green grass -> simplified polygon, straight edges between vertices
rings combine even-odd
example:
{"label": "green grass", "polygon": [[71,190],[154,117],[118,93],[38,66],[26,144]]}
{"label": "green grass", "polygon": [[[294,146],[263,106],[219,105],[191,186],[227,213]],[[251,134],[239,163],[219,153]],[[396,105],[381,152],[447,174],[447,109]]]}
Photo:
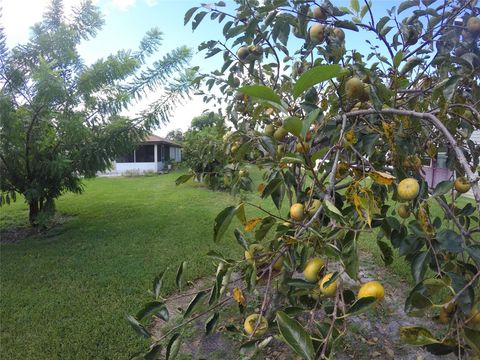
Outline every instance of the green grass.
{"label": "green grass", "polygon": [[[211,262],[204,254],[213,249],[232,257],[239,256],[241,252],[230,230],[220,245],[215,245],[212,240],[213,220],[220,210],[239,201],[224,193],[212,192],[192,182],[176,188],[174,181],[178,173],[153,177],[101,178],[86,181],[85,193],[81,195],[66,194],[57,202],[58,213],[75,216],[69,221],[43,236],[32,237],[18,243],[1,245],[0,342],[0,359],[79,359],[94,358],[123,359],[144,348],[147,342],[138,338],[124,319],[124,315],[136,313],[143,303],[152,299],[147,292],[155,275],[169,266],[164,287],[166,294],[174,291],[174,274],[179,263],[184,260],[188,261],[186,277],[190,280],[212,274],[214,268]],[[0,229],[26,224],[28,215],[25,205],[20,198],[16,204],[1,208]],[[375,233],[362,236],[359,246],[361,250],[372,253],[376,262],[382,265],[381,255],[375,241]],[[406,279],[410,279],[410,269],[403,259],[396,256],[390,268],[392,272]],[[261,205],[276,213],[273,203],[269,200]],[[258,171],[253,171],[252,175],[257,185],[261,180]],[[260,212],[247,209],[248,217],[258,216]],[[253,202],[261,202],[255,193],[247,196]],[[282,213],[286,212],[288,206],[285,202]],[[440,210],[434,207],[434,214]]]}
{"label": "green grass", "polygon": [[[212,222],[219,211],[236,200],[223,193],[216,193],[191,186],[175,187],[174,180],[178,173],[154,177],[124,178],[100,178],[87,181],[84,195],[67,194],[57,202],[58,212],[76,216],[64,225],[56,236],[29,238],[18,243],[1,245],[1,279],[0,320],[1,332],[0,357],[4,359],[70,359],[105,358],[114,359],[127,358],[135,352],[144,349],[146,344],[136,336],[124,319],[124,314],[137,312],[143,303],[151,299],[147,292],[155,275],[168,266],[171,267],[165,283],[165,291],[170,292],[174,289],[173,277],[178,265],[184,259],[188,261],[187,278],[192,279],[210,274],[213,270],[210,260],[202,255],[212,249],[224,251],[232,257],[235,248],[226,240],[219,247],[212,242]],[[27,222],[26,206],[21,201],[2,209],[1,228]]]}

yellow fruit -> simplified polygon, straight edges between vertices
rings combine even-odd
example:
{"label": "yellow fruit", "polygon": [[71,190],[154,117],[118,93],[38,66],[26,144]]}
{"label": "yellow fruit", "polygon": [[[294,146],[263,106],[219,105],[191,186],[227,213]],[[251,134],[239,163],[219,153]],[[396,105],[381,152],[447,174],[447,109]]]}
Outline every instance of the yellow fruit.
{"label": "yellow fruit", "polygon": [[480,311],[478,307],[479,306],[474,306],[471,311],[468,317],[470,319],[469,322],[470,323],[476,324],[480,324]]}
{"label": "yellow fruit", "polygon": [[334,273],[329,273],[323,277],[319,283],[319,287],[320,291],[323,295],[327,297],[331,297],[335,296],[337,288],[338,280],[339,279],[337,279],[329,284],[329,285],[325,287],[324,284],[329,281],[332,277]]}
{"label": "yellow fruit", "polygon": [[357,77],[353,77],[347,81],[345,87],[347,98],[351,99],[352,100],[359,99],[364,97],[365,90],[363,82]]}
{"label": "yellow fruit", "polygon": [[417,180],[413,178],[406,178],[400,182],[397,189],[398,194],[402,200],[412,200],[416,198],[419,193],[420,186]]}
{"label": "yellow fruit", "polygon": [[277,141],[281,141],[287,136],[288,132],[285,128],[281,127],[279,127],[274,133],[274,137]]}
{"label": "yellow fruit", "polygon": [[311,282],[316,282],[318,279],[318,275],[321,269],[324,267],[325,263],[322,258],[313,258],[309,260],[306,263],[303,273],[306,281]]}
{"label": "yellow fruit", "polygon": [[[254,335],[252,336],[258,337],[262,336],[267,332],[268,328],[268,322],[266,318],[265,317],[258,314],[250,314],[246,319],[244,323],[244,328],[245,332],[249,335]],[[260,316],[260,321],[255,331],[255,327],[259,318]]]}
{"label": "yellow fruit", "polygon": [[249,175],[249,171],[247,169],[243,169],[239,171],[239,176],[242,177],[247,177]]}
{"label": "yellow fruit", "polygon": [[243,46],[237,50],[237,57],[241,60],[243,61],[244,60],[249,56],[250,52],[248,48],[249,47]]}
{"label": "yellow fruit", "polygon": [[292,205],[290,209],[290,214],[291,218],[297,221],[302,221],[304,217],[304,205],[300,203],[296,203]]}
{"label": "yellow fruit", "polygon": [[334,34],[340,42],[343,42],[345,39],[345,34],[343,30],[339,28],[335,28],[333,31]]}
{"label": "yellow fruit", "polygon": [[320,207],[321,205],[321,201],[317,199],[313,199],[309,205],[307,211],[307,212],[309,216],[313,216],[317,211]]}
{"label": "yellow fruit", "polygon": [[321,7],[315,7],[313,10],[313,17],[317,19],[318,20],[326,20],[327,18],[327,14],[325,10]]}
{"label": "yellow fruit", "polygon": [[[245,251],[244,256],[248,263],[253,264],[253,263],[255,260],[259,261],[258,256],[264,251],[264,247],[262,245],[258,244],[253,244],[251,245],[250,245],[248,250]],[[257,259],[254,258],[256,258],[257,256]]]}
{"label": "yellow fruit", "polygon": [[238,147],[237,145],[233,145],[231,148],[231,153],[234,154],[237,152],[238,148]]}
{"label": "yellow fruit", "polygon": [[467,24],[467,29],[469,33],[475,36],[476,36],[480,35],[480,18],[476,17],[472,17],[468,19]]}
{"label": "yellow fruit", "polygon": [[308,153],[308,152],[310,149],[310,145],[307,143],[297,143],[296,146],[296,152],[301,153]]}
{"label": "yellow fruit", "polygon": [[461,193],[465,193],[469,191],[471,187],[470,183],[468,182],[467,178],[463,177],[459,177],[455,180],[454,185],[454,187],[457,192]]}
{"label": "yellow fruit", "polygon": [[267,124],[265,127],[265,134],[269,136],[273,136],[274,132],[275,132],[275,128],[274,125],[270,124]]}
{"label": "yellow fruit", "polygon": [[362,285],[359,290],[358,294],[358,298],[371,297],[375,297],[377,301],[380,301],[384,299],[384,288],[379,281],[371,281]]}
{"label": "yellow fruit", "polygon": [[311,41],[318,43],[322,43],[325,39],[325,26],[321,24],[316,24],[312,25],[309,31],[309,33]]}
{"label": "yellow fruit", "polygon": [[410,211],[407,205],[403,204],[397,208],[397,213],[400,217],[405,219],[409,217],[410,215]]}
{"label": "yellow fruit", "polygon": [[284,258],[282,255],[274,264],[273,267],[273,269],[279,271],[281,270],[283,266]]}

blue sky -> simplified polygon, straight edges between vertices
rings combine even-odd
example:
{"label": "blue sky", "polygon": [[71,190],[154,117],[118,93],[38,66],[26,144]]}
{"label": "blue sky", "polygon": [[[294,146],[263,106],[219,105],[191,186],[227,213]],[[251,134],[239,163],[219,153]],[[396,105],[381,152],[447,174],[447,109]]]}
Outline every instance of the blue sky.
{"label": "blue sky", "polygon": [[[101,57],[104,57],[121,49],[136,49],[145,32],[153,27],[158,27],[164,34],[163,46],[160,51],[160,55],[178,46],[185,45],[193,48],[196,53],[198,44],[205,40],[216,39],[221,39],[221,30],[223,26],[214,21],[205,18],[201,25],[193,33],[190,24],[184,27],[183,22],[185,12],[192,7],[200,4],[203,0],[96,0],[95,2],[101,9],[105,18],[105,26],[95,39],[87,42],[81,46],[81,53],[88,64]],[[4,8],[1,21],[6,30],[9,47],[28,40],[30,26],[41,19],[41,15],[48,4],[49,0],[0,0],[0,6]],[[185,106],[179,108],[169,124],[155,132],[160,135],[164,135],[171,129],[179,128],[186,130],[190,123],[191,118],[201,113],[207,107],[201,103],[201,98],[195,98]],[[203,73],[220,67],[221,61],[221,56],[203,60],[203,54],[196,54],[192,60],[192,65],[199,65]],[[354,48],[360,51],[368,49],[363,32],[359,34],[348,32],[346,46],[350,49]],[[377,20],[386,13],[385,9],[397,5],[400,1],[388,0],[375,0],[373,6],[374,14]],[[81,1],[78,0],[63,0],[67,9]],[[350,0],[335,0],[334,4],[340,6],[348,6]],[[227,5],[234,2],[226,0]]]}

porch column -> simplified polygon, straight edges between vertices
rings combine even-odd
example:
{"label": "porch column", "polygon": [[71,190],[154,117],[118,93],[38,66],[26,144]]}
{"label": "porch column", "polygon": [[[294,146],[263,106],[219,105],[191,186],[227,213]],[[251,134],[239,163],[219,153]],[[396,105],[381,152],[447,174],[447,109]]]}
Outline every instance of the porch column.
{"label": "porch column", "polygon": [[156,169],[158,170],[158,159],[157,146],[159,145],[155,144],[154,145],[154,161]]}

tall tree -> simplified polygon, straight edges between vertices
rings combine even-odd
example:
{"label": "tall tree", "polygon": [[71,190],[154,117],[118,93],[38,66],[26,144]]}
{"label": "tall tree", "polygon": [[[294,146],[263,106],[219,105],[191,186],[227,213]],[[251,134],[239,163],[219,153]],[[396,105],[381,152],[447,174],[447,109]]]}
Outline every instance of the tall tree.
{"label": "tall tree", "polygon": [[[10,202],[16,193],[22,194],[29,205],[29,220],[35,226],[54,211],[54,200],[67,191],[82,192],[82,177],[94,176],[97,172],[107,169],[115,156],[142,138],[149,129],[167,121],[176,104],[183,98],[188,91],[194,71],[185,69],[191,56],[191,50],[181,46],[147,66],[146,60],[156,53],[162,41],[161,32],[157,29],[149,30],[141,42],[138,50],[121,50],[86,66],[77,49],[80,43],[93,38],[105,23],[98,8],[86,0],[73,10],[71,21],[66,20],[62,0],[53,0],[42,21],[32,26],[32,35],[29,41],[10,50],[6,48],[4,31],[0,28],[0,135],[2,139],[0,146],[0,172],[1,204]],[[127,107],[150,92],[158,89],[163,90],[161,95],[136,117],[128,118],[121,114]]]}

